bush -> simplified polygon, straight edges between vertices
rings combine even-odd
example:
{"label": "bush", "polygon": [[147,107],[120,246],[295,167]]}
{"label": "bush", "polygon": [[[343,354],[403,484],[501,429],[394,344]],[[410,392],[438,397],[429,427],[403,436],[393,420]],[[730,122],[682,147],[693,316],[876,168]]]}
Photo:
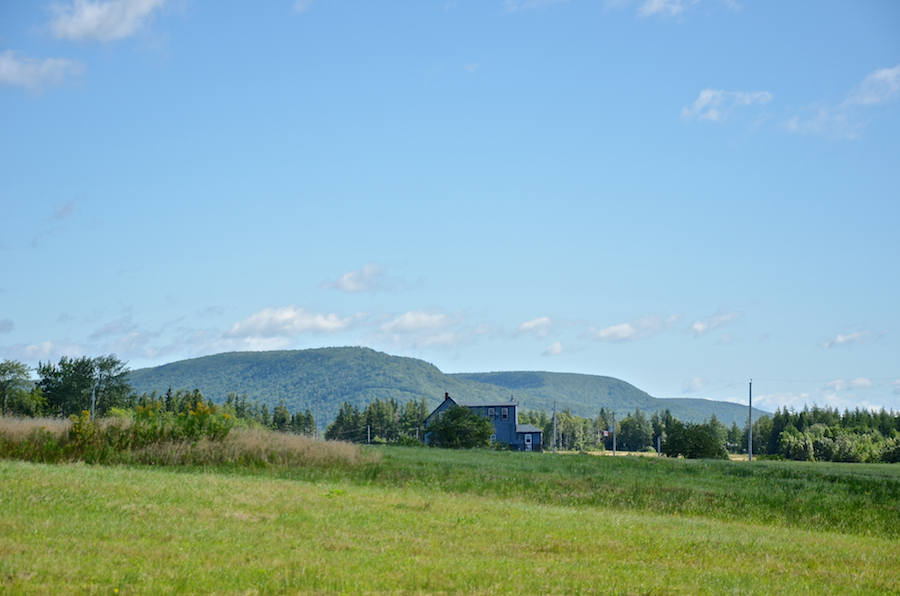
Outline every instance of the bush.
{"label": "bush", "polygon": [[719,438],[707,425],[690,423],[684,424],[674,419],[667,430],[667,436],[662,445],[662,452],[669,457],[676,457],[681,456],[692,459],[727,459],[727,453]]}
{"label": "bush", "polygon": [[453,406],[442,413],[428,426],[428,431],[431,435],[433,444],[440,447],[451,448],[463,448],[486,447],[490,446],[490,438],[494,431],[494,427],[490,420],[477,414],[468,408],[461,406]]}

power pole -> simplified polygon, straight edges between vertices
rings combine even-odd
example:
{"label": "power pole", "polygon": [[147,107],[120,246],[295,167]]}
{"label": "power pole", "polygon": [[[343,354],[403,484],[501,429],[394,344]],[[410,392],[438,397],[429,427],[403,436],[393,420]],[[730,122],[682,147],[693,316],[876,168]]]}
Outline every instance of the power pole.
{"label": "power pole", "polygon": [[553,420],[553,453],[556,453],[557,437],[557,426],[556,405],[556,401],[554,401]]}
{"label": "power pole", "polygon": [[612,412],[612,425],[613,447],[613,456],[617,455],[616,454],[616,429],[615,414],[615,411]]}
{"label": "power pole", "polygon": [[315,439],[318,440],[319,436],[319,386],[317,382],[316,387],[316,408],[315,431]]}
{"label": "power pole", "polygon": [[752,448],[752,377],[749,383],[749,398],[748,421],[748,453],[749,461],[753,461]]}

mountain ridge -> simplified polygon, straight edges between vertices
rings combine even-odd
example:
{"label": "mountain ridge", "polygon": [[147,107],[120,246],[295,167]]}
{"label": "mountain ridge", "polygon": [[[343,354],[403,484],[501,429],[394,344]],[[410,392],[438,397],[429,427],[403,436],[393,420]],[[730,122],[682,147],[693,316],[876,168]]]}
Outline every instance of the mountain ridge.
{"label": "mountain ridge", "polygon": [[[424,397],[430,407],[437,407],[446,392],[464,401],[505,401],[513,397],[525,410],[569,409],[574,415],[595,417],[602,407],[616,411],[623,417],[637,408],[648,414],[669,409],[675,417],[687,422],[700,422],[714,414],[727,426],[734,421],[743,427],[748,408],[739,404],[691,398],[665,399],[655,398],[627,382],[610,377],[577,373],[558,373],[539,371],[504,371],[484,373],[443,373],[435,365],[419,359],[392,355],[361,347],[333,347],[315,349],[260,352],[230,352],[178,361],[159,366],[134,370],[129,375],[136,392],[164,394],[167,389],[198,389],[214,402],[221,403],[230,391],[273,407],[283,400],[291,412],[308,409],[315,413],[318,405],[320,429],[333,419],[343,402],[362,408],[375,399],[394,399],[400,403]],[[754,418],[765,412],[754,410]]]}

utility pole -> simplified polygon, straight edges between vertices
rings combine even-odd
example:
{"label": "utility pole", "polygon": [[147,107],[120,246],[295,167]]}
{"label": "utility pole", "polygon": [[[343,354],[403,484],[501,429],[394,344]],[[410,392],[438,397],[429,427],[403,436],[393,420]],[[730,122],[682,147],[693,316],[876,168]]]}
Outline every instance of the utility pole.
{"label": "utility pole", "polygon": [[749,398],[748,421],[748,453],[749,461],[753,461],[752,448],[752,377],[749,383]]}
{"label": "utility pole", "polygon": [[616,429],[615,414],[615,411],[612,412],[612,425],[613,447],[613,456],[617,455],[616,454]]}
{"label": "utility pole", "polygon": [[319,438],[319,386],[317,382],[316,387],[316,408],[315,431],[315,439],[318,440]]}
{"label": "utility pole", "polygon": [[554,401],[553,420],[553,453],[556,453],[557,437],[557,426],[556,405],[556,401]]}

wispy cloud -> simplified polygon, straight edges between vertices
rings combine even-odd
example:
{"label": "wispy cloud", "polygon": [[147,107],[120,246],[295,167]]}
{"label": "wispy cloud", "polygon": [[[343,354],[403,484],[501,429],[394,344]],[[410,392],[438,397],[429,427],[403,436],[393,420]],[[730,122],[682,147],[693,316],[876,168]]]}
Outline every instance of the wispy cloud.
{"label": "wispy cloud", "polygon": [[313,4],[313,0],[297,0],[293,6],[293,12],[299,14],[304,12],[309,9],[312,4]]}
{"label": "wispy cloud", "polygon": [[711,330],[719,328],[738,318],[742,313],[735,311],[729,311],[726,305],[722,305],[714,314],[704,319],[698,320],[691,325],[690,329],[693,333],[695,338],[701,337]]}
{"label": "wispy cloud", "polygon": [[14,328],[14,324],[12,320],[8,319],[2,319],[0,322],[0,333],[10,333]]}
{"label": "wispy cloud", "polygon": [[868,75],[864,79],[848,96],[842,105],[844,106],[859,105],[870,106],[889,102],[900,97],[900,64],[892,68],[882,68]]}
{"label": "wispy cloud", "polygon": [[554,356],[564,353],[565,349],[561,341],[558,341],[548,346],[542,354],[542,356],[548,357],[549,356]]}
{"label": "wispy cloud", "polygon": [[682,319],[681,313],[667,317],[660,315],[646,315],[632,321],[618,324],[599,329],[591,327],[588,332],[588,337],[599,340],[614,342],[622,342],[642,339],[656,335],[670,329]]}
{"label": "wispy cloud", "polygon": [[480,65],[480,63],[471,63],[473,64],[468,64],[464,66],[464,70],[470,74],[474,74],[478,69]]}
{"label": "wispy cloud", "polygon": [[59,204],[54,207],[54,219],[60,221],[67,219],[72,215],[77,200],[73,200],[63,203]]}
{"label": "wispy cloud", "polygon": [[824,106],[806,108],[799,114],[786,121],[785,128],[788,132],[802,134],[814,134],[833,139],[851,139],[858,138],[863,132],[865,125],[851,117],[848,111]]}
{"label": "wispy cloud", "polygon": [[692,105],[683,107],[681,117],[686,120],[694,119],[715,122],[724,122],[736,109],[767,104],[773,99],[772,94],[766,91],[745,92],[737,91],[727,91],[708,88],[701,91],[699,96]]}
{"label": "wispy cloud", "polygon": [[900,98],[900,64],[892,68],[881,68],[869,74],[851,91],[840,105],[836,106],[818,104],[803,108],[800,113],[787,120],[784,126],[787,131],[800,134],[814,134],[833,139],[854,139],[860,137],[866,125],[864,119],[868,111],[874,106],[891,102]]}
{"label": "wispy cloud", "polygon": [[638,12],[639,16],[644,17],[654,16],[675,17],[683,14],[688,7],[698,3],[700,0],[647,0],[641,4]]}
{"label": "wispy cloud", "polygon": [[822,343],[823,347],[829,348],[848,345],[867,343],[872,334],[870,331],[858,331],[847,334],[838,334],[834,339],[830,339]]}
{"label": "wispy cloud", "polygon": [[872,387],[872,383],[869,379],[860,377],[852,380],[838,379],[827,383],[824,389],[828,391],[844,391],[862,389],[867,389]]}
{"label": "wispy cloud", "polygon": [[97,339],[121,335],[133,332],[136,328],[130,316],[125,316],[105,324],[90,334],[90,339]]}
{"label": "wispy cloud", "polygon": [[466,314],[462,312],[448,314],[436,309],[418,309],[409,311],[399,316],[386,317],[367,339],[369,344],[386,345],[393,349],[448,349],[471,343],[477,338],[496,331],[488,325],[474,325],[468,322]]}
{"label": "wispy cloud", "polygon": [[508,12],[518,12],[524,10],[528,10],[544,8],[548,6],[562,2],[566,2],[569,0],[505,0],[504,5]]}
{"label": "wispy cloud", "polygon": [[545,316],[521,323],[517,329],[517,334],[534,334],[537,338],[542,339],[547,336],[549,332],[553,327],[553,323],[550,317]]}
{"label": "wispy cloud", "polygon": [[54,342],[49,340],[35,344],[18,344],[0,349],[0,354],[5,358],[24,361],[29,364],[35,364],[39,361],[52,361],[58,359],[63,356],[72,357],[79,357],[85,355],[87,351],[84,346],[73,344]]}
{"label": "wispy cloud", "polygon": [[67,39],[75,41],[93,41],[110,42],[131,36],[152,18],[154,12],[165,4],[167,0],[109,0],[105,1],[75,0],[70,4],[51,4],[50,8],[53,18],[50,24],[51,33],[58,39]]}
{"label": "wispy cloud", "polygon": [[399,280],[390,279],[386,274],[385,268],[377,263],[368,263],[363,268],[345,273],[334,282],[323,282],[320,287],[324,289],[334,289],[351,293],[384,291],[393,288]]}
{"label": "wispy cloud", "polygon": [[24,57],[11,49],[0,53],[0,84],[23,88],[34,94],[40,94],[49,89],[64,84],[66,80],[81,75],[85,69],[82,63],[66,59],[56,58],[50,58],[40,59]]}
{"label": "wispy cloud", "polygon": [[230,338],[244,338],[255,337],[262,338],[285,337],[293,337],[308,333],[333,333],[345,330],[352,326],[361,315],[354,317],[341,317],[335,313],[325,314],[308,312],[305,308],[292,305],[279,308],[266,308],[255,313],[244,320],[233,324],[223,336]]}
{"label": "wispy cloud", "polygon": [[686,380],[682,383],[682,393],[695,393],[700,391],[706,387],[709,382],[704,378],[697,377],[692,379]]}

